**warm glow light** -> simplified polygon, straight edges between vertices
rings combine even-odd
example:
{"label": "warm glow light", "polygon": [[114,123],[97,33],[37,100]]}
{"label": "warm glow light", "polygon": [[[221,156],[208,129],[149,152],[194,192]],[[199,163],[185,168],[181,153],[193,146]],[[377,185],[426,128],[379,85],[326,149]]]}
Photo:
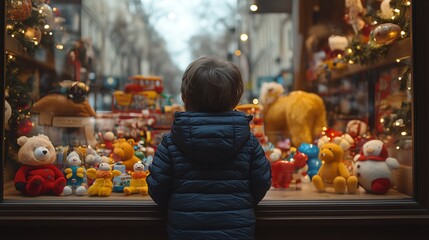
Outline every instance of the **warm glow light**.
{"label": "warm glow light", "polygon": [[237,56],[241,56],[241,51],[237,49],[238,50],[235,50],[234,54]]}
{"label": "warm glow light", "polygon": [[398,77],[398,80],[402,80],[402,77]]}
{"label": "warm glow light", "polygon": [[405,4],[406,6],[410,6],[411,4],[410,0],[409,2],[408,0]]}
{"label": "warm glow light", "polygon": [[396,59],[396,63],[397,61],[398,63],[402,61],[400,59]]}
{"label": "warm glow light", "polygon": [[44,26],[45,29],[49,29],[50,26],[47,24],[45,25]]}
{"label": "warm glow light", "polygon": [[252,4],[251,6],[250,4],[250,10],[254,12],[258,10],[258,6],[256,4]]}
{"label": "warm glow light", "polygon": [[252,104],[258,104],[259,102],[259,100],[255,98],[255,100],[254,98],[252,102],[254,103]]}
{"label": "warm glow light", "polygon": [[56,47],[57,49],[61,50],[65,47],[61,44],[57,44]]}
{"label": "warm glow light", "polygon": [[401,132],[402,137],[403,136],[407,135],[407,133],[405,132]]}
{"label": "warm glow light", "polygon": [[247,41],[248,39],[248,35],[244,33],[240,35],[241,42],[242,41]]}

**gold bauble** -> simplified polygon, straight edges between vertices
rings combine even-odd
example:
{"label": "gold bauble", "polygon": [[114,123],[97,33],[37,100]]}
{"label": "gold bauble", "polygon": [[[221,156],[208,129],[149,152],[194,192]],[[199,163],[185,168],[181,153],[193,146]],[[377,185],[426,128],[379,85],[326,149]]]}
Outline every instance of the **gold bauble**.
{"label": "gold bauble", "polygon": [[385,45],[388,45],[392,43],[400,36],[401,30],[400,26],[397,25],[392,23],[383,23],[385,24],[381,24],[374,28],[372,35],[374,43]]}
{"label": "gold bauble", "polygon": [[32,8],[32,4],[31,0],[8,0],[6,5],[8,18],[15,21],[23,21],[27,19],[27,18],[31,16]]}
{"label": "gold bauble", "polygon": [[27,27],[25,33],[25,37],[33,41],[41,43],[40,42],[42,37],[42,33],[38,27]]}

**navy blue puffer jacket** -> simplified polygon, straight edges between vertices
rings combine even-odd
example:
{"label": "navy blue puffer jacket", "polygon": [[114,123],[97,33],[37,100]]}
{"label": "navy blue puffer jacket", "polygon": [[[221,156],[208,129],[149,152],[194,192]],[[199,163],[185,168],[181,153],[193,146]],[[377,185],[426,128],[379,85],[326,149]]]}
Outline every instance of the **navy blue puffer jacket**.
{"label": "navy blue puffer jacket", "polygon": [[237,111],[231,111],[220,113],[176,112],[171,133],[165,135],[155,154],[154,160],[149,168],[150,174],[147,179],[150,197],[160,206],[168,209],[168,234],[170,239],[253,239],[255,222],[254,207],[263,199],[271,184],[271,172],[270,165],[261,146],[250,130],[249,124],[251,117]]}

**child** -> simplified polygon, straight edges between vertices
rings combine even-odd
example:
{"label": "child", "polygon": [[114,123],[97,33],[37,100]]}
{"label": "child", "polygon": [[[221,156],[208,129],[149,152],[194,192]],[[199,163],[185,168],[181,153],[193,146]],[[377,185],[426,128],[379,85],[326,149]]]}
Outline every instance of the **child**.
{"label": "child", "polygon": [[168,216],[168,235],[170,239],[254,239],[255,216],[254,208],[265,195],[271,185],[271,172],[270,165],[261,146],[250,130],[249,123],[252,117],[233,110],[239,102],[243,92],[243,84],[241,75],[238,69],[234,64],[219,59],[207,57],[201,57],[190,64],[184,74],[182,79],[181,92],[186,112],[176,112],[171,133],[166,134],[156,150],[153,162],[148,169],[150,173],[147,179],[150,197],[161,207],[167,208]]}

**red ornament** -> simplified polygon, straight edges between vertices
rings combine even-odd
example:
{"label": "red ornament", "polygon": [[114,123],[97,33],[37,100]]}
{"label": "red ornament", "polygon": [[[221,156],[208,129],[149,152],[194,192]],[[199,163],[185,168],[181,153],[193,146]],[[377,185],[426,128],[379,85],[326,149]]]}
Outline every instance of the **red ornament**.
{"label": "red ornament", "polygon": [[17,132],[19,136],[23,136],[27,135],[32,131],[33,125],[32,121],[30,119],[26,118],[22,120],[21,120],[18,126]]}
{"label": "red ornament", "polygon": [[31,0],[8,0],[7,5],[7,15],[11,20],[18,21],[23,21],[27,19],[27,18],[31,16],[32,8],[32,4]]}

